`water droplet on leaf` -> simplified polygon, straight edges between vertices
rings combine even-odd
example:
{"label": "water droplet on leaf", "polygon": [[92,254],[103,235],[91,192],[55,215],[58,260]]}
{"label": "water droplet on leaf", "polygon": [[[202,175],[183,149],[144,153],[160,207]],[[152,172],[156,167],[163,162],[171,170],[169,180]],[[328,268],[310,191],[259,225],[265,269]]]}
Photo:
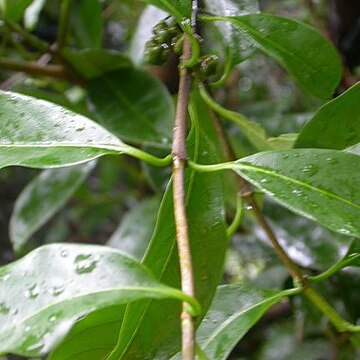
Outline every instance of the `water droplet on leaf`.
{"label": "water droplet on leaf", "polygon": [[78,255],[75,259],[76,269],[75,268],[76,273],[81,274],[89,273],[93,271],[96,268],[98,260],[94,258],[94,256],[90,254],[85,255],[81,254],[82,255]]}

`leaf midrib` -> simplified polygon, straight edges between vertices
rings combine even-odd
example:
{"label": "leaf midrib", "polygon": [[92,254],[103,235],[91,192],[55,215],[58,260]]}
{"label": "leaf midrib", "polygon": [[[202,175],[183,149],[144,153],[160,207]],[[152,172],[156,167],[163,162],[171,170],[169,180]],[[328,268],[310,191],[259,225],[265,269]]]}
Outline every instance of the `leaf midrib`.
{"label": "leaf midrib", "polygon": [[[293,178],[287,176],[275,171],[266,170],[266,169],[240,163],[235,163],[235,166],[240,168],[240,173],[242,168],[251,170],[255,172],[269,175],[275,178],[278,178],[287,182],[290,182],[300,186],[311,190],[312,191],[317,192],[332,199],[334,199],[344,203],[360,211],[360,205],[356,204],[345,198],[339,196],[327,190],[317,187],[313,186],[309,184]],[[259,187],[267,191],[269,191],[267,188],[260,184],[256,181]],[[254,181],[253,179],[250,180]]]}

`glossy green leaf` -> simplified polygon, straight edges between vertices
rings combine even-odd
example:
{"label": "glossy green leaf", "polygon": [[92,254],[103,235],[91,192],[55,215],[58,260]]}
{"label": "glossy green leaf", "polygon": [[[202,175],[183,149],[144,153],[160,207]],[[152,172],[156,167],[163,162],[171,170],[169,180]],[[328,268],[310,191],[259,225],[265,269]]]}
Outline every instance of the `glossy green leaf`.
{"label": "glossy green leaf", "polygon": [[341,65],[339,56],[335,48],[318,33],[315,29],[302,22],[280,17],[274,15],[262,13],[263,14],[253,14],[234,17],[217,16],[211,17],[203,17],[203,19],[214,21],[227,21],[238,27],[244,37],[250,40],[254,46],[272,58],[286,69],[294,78],[302,89],[312,95],[325,99],[331,96],[340,80],[341,76]]}
{"label": "glossy green leaf", "polygon": [[54,168],[82,163],[106,154],[122,153],[126,149],[126,145],[115,136],[91,120],[49,102],[9,92],[0,92],[0,168],[13,165],[40,168]]}
{"label": "glossy green leaf", "polygon": [[273,149],[280,150],[287,150],[293,148],[298,135],[299,134],[290,133],[288,134],[282,134],[276,137],[272,137],[268,139],[268,141]]}
{"label": "glossy green leaf", "polygon": [[63,207],[76,190],[86,178],[95,165],[95,162],[90,162],[68,168],[50,169],[45,170],[25,187],[16,201],[10,221],[9,233],[12,244],[15,251],[19,252],[34,233],[42,226],[58,211]]}
{"label": "glossy green leaf", "polygon": [[146,42],[150,40],[154,35],[152,31],[153,27],[162,20],[163,20],[169,15],[161,9],[150,5],[145,8],[140,17],[137,24],[136,29],[132,37],[130,47],[130,56],[135,64],[142,64],[144,59],[144,54],[145,50]]}
{"label": "glossy green leaf", "polygon": [[78,51],[74,51],[71,49],[67,48],[62,50],[62,55],[74,69],[78,73],[83,77],[88,80],[101,76],[105,73],[119,69],[127,69],[132,67],[132,64],[129,58],[125,56],[121,53],[116,51],[104,49],[85,49]]}
{"label": "glossy green leaf", "polygon": [[[238,28],[228,22],[215,22],[215,29],[211,29],[210,34],[215,31],[219,32],[221,36],[221,43],[223,44],[225,52],[229,58],[224,61],[231,61],[232,65],[238,64],[253,53],[254,49],[251,42],[248,39],[244,38]],[[206,0],[204,2],[206,11],[217,16],[237,16],[258,13],[260,12],[258,1],[248,0]],[[215,44],[209,44],[212,46]]]}
{"label": "glossy green leaf", "polygon": [[106,245],[119,249],[128,254],[140,259],[142,258],[149,243],[149,241],[154,230],[156,222],[157,213],[160,204],[160,200],[157,196],[143,201],[130,210],[124,215],[120,224],[112,235]]}
{"label": "glossy green leaf", "polygon": [[122,320],[123,320],[125,307],[124,305],[109,307],[95,311],[77,322],[66,337],[50,355],[48,360],[63,360],[67,359],[86,360],[94,360],[105,359],[115,345],[117,340]]}
{"label": "glossy green leaf", "polygon": [[286,291],[276,291],[256,288],[244,285],[225,285],[219,287],[209,311],[203,320],[196,334],[197,343],[202,349],[209,360],[225,360],[238,342],[255,324],[269,308],[280,301],[292,292]]}
{"label": "glossy green leaf", "polygon": [[[194,268],[197,297],[205,311],[209,306],[216,288],[222,278],[225,253],[227,246],[227,239],[225,227],[221,174],[202,174],[189,170],[186,177],[187,189],[187,211],[192,254],[195,259]],[[142,302],[129,305],[126,314],[119,336],[119,341],[116,348],[109,359],[113,360],[124,359],[148,359],[167,360],[180,349],[180,321],[181,305],[173,302],[163,301],[158,303],[154,302]],[[159,211],[156,227],[143,261],[163,283],[173,286],[179,286],[180,279],[174,228],[172,193],[172,187],[169,186],[165,194]],[[213,163],[219,161],[222,156],[219,152],[221,147],[216,130],[208,113],[201,110],[197,103],[199,96],[192,98],[192,106],[191,117],[193,126],[188,143],[188,155],[202,163]]]}
{"label": "glossy green leaf", "polygon": [[101,47],[102,43],[103,29],[104,26],[101,11],[102,11],[100,1],[98,0],[75,0],[72,5],[72,25],[76,41],[79,48],[94,48]]}
{"label": "glossy green leaf", "polygon": [[[146,268],[134,260],[115,250],[101,246],[66,244],[54,244],[38,248],[21,259],[9,265],[0,268],[0,353],[6,353],[10,352],[28,356],[38,356],[51,350],[64,336],[70,329],[77,319],[95,310],[149,297],[158,299],[169,298],[184,300],[184,295],[179,290],[168,287],[156,281]],[[193,304],[197,306],[193,299],[189,299]]]}
{"label": "glossy green leaf", "polygon": [[174,114],[174,106],[170,95],[162,83],[147,72],[137,69],[125,69],[109,73],[90,81],[89,96],[93,106],[92,112],[97,120],[111,131],[123,139],[130,142],[151,144],[160,147],[169,147],[171,143]]}
{"label": "glossy green leaf", "polygon": [[344,93],[327,103],[315,114],[313,118],[308,121],[300,133],[295,145],[298,148],[326,148],[342,150],[360,142],[360,81]]}
{"label": "glossy green leaf", "polygon": [[236,162],[235,169],[239,174],[272,197],[282,205],[299,214],[307,217],[333,230],[346,235],[360,236],[360,199],[358,190],[360,186],[360,177],[353,175],[360,173],[360,158],[356,155],[334,150],[312,149],[303,149],[299,150],[277,151],[260,153],[247,157]]}
{"label": "glossy green leaf", "polygon": [[[224,285],[218,287],[217,291],[212,304],[209,310],[196,333],[196,340],[197,344],[202,350],[205,355],[207,360],[223,360],[227,359],[232,350],[241,339],[255,324],[269,308],[280,301],[285,297],[291,294],[291,291],[277,291],[257,288],[246,285]],[[179,354],[171,359],[174,360],[181,359]]]}
{"label": "glossy green leaf", "polygon": [[30,6],[29,5],[25,11],[24,17],[24,21],[25,27],[29,30],[33,30],[36,26],[38,22],[40,14],[47,0],[33,0]]}
{"label": "glossy green leaf", "polygon": [[34,0],[3,0],[1,1],[0,2],[0,10],[1,14],[9,20],[10,20],[15,22],[20,20],[23,16],[26,9]]}
{"label": "glossy green leaf", "polygon": [[192,6],[191,0],[142,0],[145,2],[149,4],[151,4],[162,9],[170,14],[176,18],[180,21],[184,18],[190,18],[191,14]]}

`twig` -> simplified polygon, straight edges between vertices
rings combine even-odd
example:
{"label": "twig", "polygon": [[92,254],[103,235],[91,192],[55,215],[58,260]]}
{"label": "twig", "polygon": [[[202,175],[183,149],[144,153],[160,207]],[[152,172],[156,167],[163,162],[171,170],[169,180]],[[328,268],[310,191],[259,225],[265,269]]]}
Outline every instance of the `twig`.
{"label": "twig", "polygon": [[56,46],[56,50],[59,52],[66,43],[70,21],[70,16],[72,4],[72,0],[62,0],[60,11],[59,26],[57,37]]}
{"label": "twig", "polygon": [[[28,74],[27,74],[23,72],[19,72],[10,77],[4,81],[0,84],[0,89],[7,90],[11,89],[16,83],[23,81],[27,78]],[[50,54],[47,53],[43,55],[35,62],[39,65],[43,66],[47,65],[50,61],[52,57]]]}
{"label": "twig", "polygon": [[18,24],[7,19],[3,17],[0,17],[0,19],[4,22],[8,29],[19,34],[20,35],[35,49],[39,50],[41,52],[45,53],[50,51],[49,46],[47,43],[30,33]]}
{"label": "twig", "polygon": [[[183,52],[179,72],[180,79],[177,105],[175,123],[173,131],[173,144],[172,148],[173,162],[173,189],[174,211],[176,230],[176,238],[179,256],[181,279],[181,288],[183,292],[191,296],[195,296],[195,289],[191,251],[188,230],[185,202],[185,169],[187,165],[186,143],[187,127],[187,115],[190,91],[191,89],[191,70],[184,65],[192,58],[192,51],[189,39],[186,37],[184,43]],[[195,322],[188,305],[183,302],[183,310],[181,315],[182,333],[182,358],[185,360],[193,360],[195,356]],[[195,26],[196,13],[193,6],[192,26]]]}
{"label": "twig", "polygon": [[6,70],[23,72],[30,75],[47,76],[63,80],[67,80],[67,76],[64,67],[61,65],[47,65],[45,66],[36,62],[27,62],[15,61],[10,59],[0,58],[0,68]]}

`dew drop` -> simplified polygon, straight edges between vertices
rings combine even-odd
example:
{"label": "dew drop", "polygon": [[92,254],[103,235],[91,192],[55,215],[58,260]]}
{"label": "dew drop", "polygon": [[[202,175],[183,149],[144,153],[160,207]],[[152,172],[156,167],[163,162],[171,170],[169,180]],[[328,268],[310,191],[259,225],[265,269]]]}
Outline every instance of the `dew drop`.
{"label": "dew drop", "polygon": [[37,351],[41,350],[44,346],[44,344],[43,340],[40,339],[39,341],[33,343],[26,348],[26,350],[30,352],[33,351]]}
{"label": "dew drop", "polygon": [[94,258],[94,256],[90,254],[84,255],[86,254],[79,254],[75,259],[76,268],[75,269],[76,273],[81,274],[89,273],[93,271],[96,268],[98,260]]}
{"label": "dew drop", "polygon": [[53,323],[57,320],[57,316],[56,315],[52,315],[49,317],[49,321],[52,323]]}
{"label": "dew drop", "polygon": [[27,325],[26,327],[25,325],[24,331],[26,332],[30,332],[31,330],[31,326]]}
{"label": "dew drop", "polygon": [[304,194],[303,193],[301,190],[295,189],[293,190],[292,191],[292,195],[293,193],[296,197],[300,197]]}
{"label": "dew drop", "polygon": [[52,288],[52,295],[57,296],[58,296],[64,292],[65,288],[65,286],[63,285],[57,285]]}
{"label": "dew drop", "polygon": [[39,289],[36,283],[35,283],[28,288],[25,293],[25,296],[30,299],[35,299],[39,294]]}
{"label": "dew drop", "polygon": [[313,165],[314,164],[310,164],[306,166],[302,169],[302,172],[308,174],[310,176],[311,176],[317,173],[318,169],[317,166]]}
{"label": "dew drop", "polygon": [[64,258],[68,256],[69,255],[69,251],[66,249],[62,249],[60,253],[61,257],[65,257]]}
{"label": "dew drop", "polygon": [[2,302],[0,304],[0,314],[4,315],[8,315],[9,314],[11,310],[9,306],[6,303]]}
{"label": "dew drop", "polygon": [[338,230],[338,231],[343,234],[346,235],[350,235],[351,233],[351,231],[344,227],[343,227]]}
{"label": "dew drop", "polygon": [[5,274],[4,276],[0,277],[0,280],[4,282],[5,282],[10,278],[10,274]]}

